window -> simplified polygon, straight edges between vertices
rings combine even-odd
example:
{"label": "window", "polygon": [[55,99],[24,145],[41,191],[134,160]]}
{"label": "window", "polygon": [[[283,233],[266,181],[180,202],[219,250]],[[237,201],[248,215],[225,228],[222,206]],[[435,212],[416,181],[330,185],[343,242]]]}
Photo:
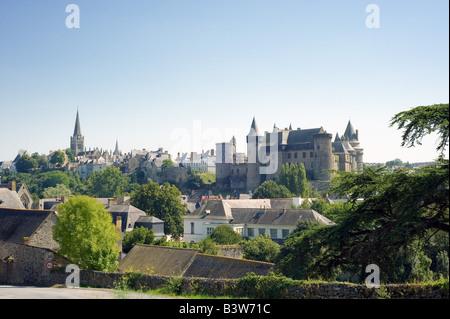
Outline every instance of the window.
{"label": "window", "polygon": [[291,153],[288,153],[288,159],[292,158],[291,157]]}
{"label": "window", "polygon": [[191,234],[194,234],[194,222],[191,222]]}
{"label": "window", "polygon": [[260,235],[264,235],[266,230],[264,229],[266,228],[259,228],[258,231],[259,236]]}
{"label": "window", "polygon": [[303,158],[306,158],[306,152],[303,152]]}
{"label": "window", "polygon": [[207,227],[207,235],[211,234],[214,230],[214,227]]}
{"label": "window", "polygon": [[254,229],[253,228],[249,228],[247,229],[248,237],[254,237]]}
{"label": "window", "polygon": [[282,229],[282,238],[286,238],[289,234],[289,229]]}
{"label": "window", "polygon": [[270,229],[270,237],[273,238],[278,238],[277,229]]}
{"label": "window", "polygon": [[313,152],[310,152],[310,157],[313,158],[314,154],[313,156]]}
{"label": "window", "polygon": [[294,153],[294,158],[298,158],[298,153]]}

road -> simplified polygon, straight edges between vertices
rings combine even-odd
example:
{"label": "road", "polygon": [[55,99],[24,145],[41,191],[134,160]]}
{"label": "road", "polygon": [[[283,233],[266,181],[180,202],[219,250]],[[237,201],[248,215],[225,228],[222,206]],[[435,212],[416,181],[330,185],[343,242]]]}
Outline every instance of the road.
{"label": "road", "polygon": [[0,299],[171,299],[171,297],[166,296],[132,292],[125,292],[109,289],[83,288],[59,288],[43,287],[21,286],[0,285]]}

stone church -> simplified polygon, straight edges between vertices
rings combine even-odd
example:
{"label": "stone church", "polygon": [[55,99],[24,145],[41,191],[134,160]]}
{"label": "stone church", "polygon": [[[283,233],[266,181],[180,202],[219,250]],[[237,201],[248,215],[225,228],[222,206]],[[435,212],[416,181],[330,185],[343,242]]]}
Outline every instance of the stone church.
{"label": "stone church", "polygon": [[73,136],[70,137],[70,148],[73,152],[76,159],[81,161],[92,160],[97,160],[101,159],[107,162],[111,162],[120,161],[124,157],[122,153],[119,149],[118,140],[116,140],[115,148],[114,152],[101,149],[97,147],[92,149],[91,148],[87,149],[85,146],[85,142],[84,137],[81,132],[81,126],[80,121],[79,112],[77,111],[75,124]]}
{"label": "stone church", "polygon": [[234,136],[230,142],[216,143],[216,184],[219,189],[228,190],[237,190],[254,191],[264,180],[276,180],[281,171],[283,164],[288,163],[304,164],[308,180],[317,181],[329,181],[333,177],[329,170],[350,171],[356,171],[363,168],[363,150],[360,146],[358,132],[349,121],[343,135],[336,134],[333,142],[333,135],[325,131],[322,127],[309,129],[292,129],[292,127],[280,129],[274,125],[273,132],[260,133],[254,117],[247,138],[247,154],[236,153],[236,140]]}

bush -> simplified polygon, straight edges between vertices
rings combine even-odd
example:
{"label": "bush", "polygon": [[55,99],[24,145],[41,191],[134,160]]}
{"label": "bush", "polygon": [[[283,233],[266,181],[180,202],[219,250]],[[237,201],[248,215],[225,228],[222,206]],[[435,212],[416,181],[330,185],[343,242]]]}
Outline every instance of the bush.
{"label": "bush", "polygon": [[223,245],[232,245],[237,244],[242,241],[242,237],[229,226],[230,225],[223,225],[217,226],[214,230],[208,237],[215,241],[216,244]]}
{"label": "bush", "polygon": [[260,235],[247,241],[243,241],[240,245],[242,246],[244,253],[243,258],[247,259],[266,262],[274,262],[280,250],[280,246],[272,240],[270,238],[266,233],[265,236]]}
{"label": "bush", "polygon": [[152,229],[150,230],[144,227],[139,227],[134,229],[130,232],[125,234],[122,243],[123,252],[128,253],[137,243],[146,244],[153,244],[154,240],[155,237],[154,232]]}
{"label": "bush", "polygon": [[252,273],[248,273],[247,275],[239,279],[235,287],[236,292],[240,295],[245,296],[252,298],[263,299],[275,299],[282,298],[284,293],[286,293],[289,288],[294,287],[299,285],[302,281],[295,280],[282,276],[278,276],[272,273],[268,276],[259,276]]}

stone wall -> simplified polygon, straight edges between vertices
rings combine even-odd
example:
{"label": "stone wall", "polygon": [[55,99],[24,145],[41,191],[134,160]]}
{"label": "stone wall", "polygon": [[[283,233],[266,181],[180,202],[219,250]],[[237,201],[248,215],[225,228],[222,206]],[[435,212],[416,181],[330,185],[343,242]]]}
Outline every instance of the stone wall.
{"label": "stone wall", "polygon": [[[287,287],[277,290],[273,290],[276,285],[270,284],[265,286],[261,284],[251,285],[244,285],[235,279],[218,279],[178,277],[180,281],[179,292],[205,293],[216,296],[229,295],[237,297],[246,296],[254,298],[307,299],[375,299],[379,298],[404,299],[449,299],[449,288],[420,284],[409,284],[385,285],[380,289],[368,288],[364,285],[345,283],[305,283],[300,281],[292,283]],[[14,254],[10,257],[0,261],[0,284],[45,286],[64,285],[68,274],[64,271],[68,261],[57,257],[51,260],[56,264],[54,268],[49,270],[44,267],[50,250],[15,243],[11,248]],[[124,273],[109,273],[86,270],[80,270],[80,282],[81,286],[112,288],[116,287]],[[140,289],[153,289],[162,287],[171,282],[172,277],[134,273],[125,275],[132,279],[130,287]]]}

